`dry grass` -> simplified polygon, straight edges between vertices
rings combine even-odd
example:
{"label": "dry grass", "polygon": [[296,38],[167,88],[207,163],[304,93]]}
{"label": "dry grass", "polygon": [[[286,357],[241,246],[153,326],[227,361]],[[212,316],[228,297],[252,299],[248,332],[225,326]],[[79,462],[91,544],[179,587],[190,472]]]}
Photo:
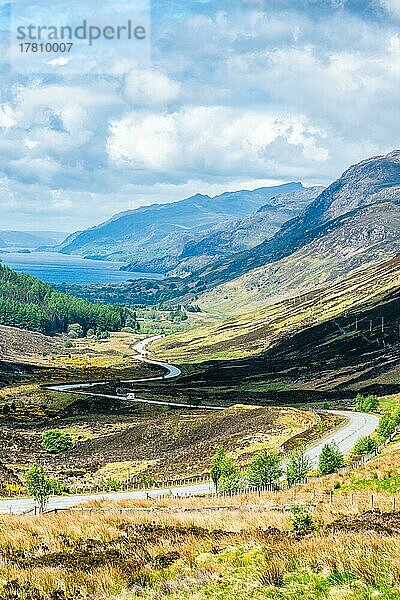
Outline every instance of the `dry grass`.
{"label": "dry grass", "polygon": [[[172,500],[174,505],[179,504],[175,512],[122,512],[64,513],[36,517],[3,517],[0,521],[0,598],[4,600],[19,599],[31,600],[76,599],[80,598],[132,600],[139,597],[147,599],[202,600],[208,598],[240,600],[268,598],[297,599],[341,598],[345,599],[400,598],[400,537],[395,527],[400,519],[399,515],[379,517],[393,528],[381,536],[372,526],[375,515],[359,518],[359,528],[350,532],[343,530],[343,522],[335,531],[327,525],[344,514],[332,511],[329,505],[315,513],[314,519],[321,524],[318,531],[301,539],[288,532],[290,525],[287,514],[249,509],[256,497],[240,497],[243,508],[239,512],[227,508],[231,499],[223,501],[227,507],[224,511],[184,512],[188,500]],[[204,503],[204,499],[191,499],[191,507]]]}

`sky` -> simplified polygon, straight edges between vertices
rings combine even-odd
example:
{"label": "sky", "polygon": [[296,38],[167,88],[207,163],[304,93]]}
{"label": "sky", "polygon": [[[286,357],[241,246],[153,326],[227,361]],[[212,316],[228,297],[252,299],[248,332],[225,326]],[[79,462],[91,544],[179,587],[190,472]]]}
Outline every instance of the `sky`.
{"label": "sky", "polygon": [[[328,184],[339,176],[350,164],[400,147],[400,0],[153,0],[149,9],[148,37],[140,52],[125,43],[106,41],[79,49],[69,56],[41,57],[46,64],[20,63],[7,57],[10,41],[9,31],[30,11],[47,24],[54,9],[33,0],[16,0],[12,3],[0,1],[0,229],[75,231],[96,225],[116,213],[150,203],[175,201],[199,192],[213,196],[226,190],[249,189],[289,181]],[[75,0],[75,22],[86,20],[111,24],[131,14],[138,1],[110,0],[106,3]],[[100,4],[107,4],[107,13],[100,15]],[[146,19],[146,0],[142,2],[143,19]]]}

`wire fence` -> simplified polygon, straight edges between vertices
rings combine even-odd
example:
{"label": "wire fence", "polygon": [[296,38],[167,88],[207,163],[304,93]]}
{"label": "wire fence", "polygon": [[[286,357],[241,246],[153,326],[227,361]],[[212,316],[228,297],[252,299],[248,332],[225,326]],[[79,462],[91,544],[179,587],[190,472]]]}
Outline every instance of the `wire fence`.
{"label": "wire fence", "polygon": [[[148,493],[160,490],[159,497],[180,497],[198,495],[212,495],[227,496],[261,492],[284,491],[289,488],[287,482],[282,480],[260,487],[247,485],[237,490],[230,492],[220,493],[215,490],[208,472],[193,477],[159,480],[153,480],[146,478],[141,479],[137,476],[128,476],[124,480],[114,481],[107,486],[107,482],[70,485],[63,490],[63,494],[75,496],[94,496],[109,493],[120,493],[139,492]],[[386,445],[392,442],[399,432],[400,428],[396,429],[390,436],[372,452],[363,456],[358,460],[337,470],[337,474],[344,474],[365,464],[380,454]],[[24,488],[10,484],[2,492],[2,496],[11,498],[26,497],[27,493]],[[303,485],[314,482],[321,478],[318,474],[296,482],[296,485]],[[180,488],[194,488],[184,491],[180,491]],[[289,455],[282,454],[282,460]]]}

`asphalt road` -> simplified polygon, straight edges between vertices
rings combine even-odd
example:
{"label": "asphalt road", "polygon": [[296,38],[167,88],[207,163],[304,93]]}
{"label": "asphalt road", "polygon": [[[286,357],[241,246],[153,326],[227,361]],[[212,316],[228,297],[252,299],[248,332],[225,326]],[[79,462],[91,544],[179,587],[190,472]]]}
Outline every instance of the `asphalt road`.
{"label": "asphalt road", "polygon": [[[348,422],[342,427],[308,449],[305,453],[312,461],[315,466],[323,447],[326,443],[335,442],[342,453],[349,451],[360,438],[371,434],[377,428],[379,420],[375,415],[345,411],[330,411],[347,418]],[[159,489],[149,493],[141,491],[110,493],[87,495],[52,497],[48,504],[47,509],[65,509],[90,500],[106,499],[113,500],[140,499],[170,492],[174,495],[186,496],[212,493],[214,489],[212,484],[204,483],[172,488]],[[147,358],[146,347],[152,340],[159,339],[160,335],[144,340],[135,345],[135,349],[138,353],[137,358],[147,363],[159,365],[167,371],[165,375],[151,378],[127,380],[122,383],[131,383],[154,380],[163,380],[178,377],[181,373],[180,369],[172,365],[165,363],[151,360]],[[11,498],[0,501],[0,514],[10,513],[19,514],[33,509],[35,505],[34,499],[23,498],[19,499]],[[80,390],[104,384],[108,382],[92,382],[86,383],[65,384],[47,387],[48,390],[80,394]],[[224,407],[212,406],[199,406],[175,403],[169,403],[170,406],[186,408],[199,408],[209,410],[224,410]],[[136,398],[131,402],[139,402],[149,404],[166,405],[166,402]],[[117,396],[95,393],[83,392],[87,395],[98,396],[115,399],[122,399]]]}
{"label": "asphalt road", "polygon": [[357,441],[362,437],[372,434],[378,426],[379,420],[377,416],[370,414],[347,411],[328,411],[347,418],[348,423],[307,450],[305,453],[312,461],[314,466],[316,466],[323,447],[327,443],[335,442],[342,454],[352,449]]}

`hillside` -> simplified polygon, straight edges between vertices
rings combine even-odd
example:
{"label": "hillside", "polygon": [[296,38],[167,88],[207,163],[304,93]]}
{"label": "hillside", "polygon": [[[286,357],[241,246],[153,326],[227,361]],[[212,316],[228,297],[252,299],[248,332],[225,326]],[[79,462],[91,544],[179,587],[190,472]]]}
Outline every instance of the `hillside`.
{"label": "hillside", "polygon": [[[398,222],[400,210],[400,151],[393,151],[386,156],[374,157],[351,167],[336,181],[319,195],[301,215],[285,223],[272,238],[249,250],[219,260],[174,283],[173,292],[169,280],[151,285],[140,281],[133,283],[130,288],[130,296],[134,297],[136,292],[140,301],[157,302],[174,298],[198,298],[203,292],[211,290],[222,284],[232,281],[246,274],[258,281],[261,272],[250,273],[261,266],[269,265],[277,270],[281,263],[273,267],[271,263],[277,263],[312,243],[318,249],[324,248],[325,257],[329,254],[333,268],[325,280],[335,280],[335,261],[339,262],[339,275],[357,266],[364,264],[364,256],[375,261],[373,256],[378,249],[378,261],[395,255],[399,236]],[[313,252],[312,261],[324,270],[324,259]],[[267,268],[265,277],[261,276],[259,284],[268,286],[270,273]],[[318,275],[315,269],[310,272],[311,277]],[[201,298],[208,306],[214,302]],[[243,288],[242,283],[239,279],[237,288]],[[347,255],[341,250],[347,246]],[[229,295],[222,290],[221,296]]]}
{"label": "hillside", "polygon": [[287,257],[261,266],[246,273],[201,295],[196,302],[204,310],[222,318],[261,308],[292,296],[306,293],[319,287],[334,284],[339,279],[357,269],[376,265],[397,255],[400,247],[400,205],[389,202],[370,206],[334,219],[309,243]]}
{"label": "hillside", "polygon": [[301,213],[321,192],[323,188],[319,186],[302,189],[286,194],[278,194],[272,198],[256,212],[238,221],[229,221],[217,225],[207,234],[202,233],[185,243],[179,255],[176,249],[160,258],[147,261],[139,259],[129,264],[126,270],[144,272],[165,272],[169,275],[187,275],[223,257],[254,247],[272,237],[284,223]]}
{"label": "hillside", "polygon": [[[248,322],[236,320],[233,324],[228,322],[212,331],[196,332],[191,341],[176,340],[175,348],[153,344],[156,357],[169,356],[182,363],[187,374],[168,388],[168,398],[196,395],[204,397],[205,403],[209,398],[220,397],[235,401],[239,398],[252,398],[253,402],[277,404],[296,403],[354,398],[358,392],[386,395],[400,392],[399,316],[400,302],[399,267],[393,264],[393,287],[385,284],[386,270],[381,273],[382,291],[352,305],[346,297],[355,291],[343,284],[342,293],[335,302],[333,295],[321,316],[318,294],[310,294],[298,300],[300,305],[298,309],[289,305],[272,307],[275,311],[270,320],[253,322],[254,314],[247,315]],[[370,272],[363,273],[364,289],[368,289]],[[258,350],[257,354],[244,353],[247,348]],[[196,366],[191,363],[197,358],[200,362]],[[204,336],[202,343],[197,341],[199,336]],[[205,350],[201,350],[203,342]]]}
{"label": "hillside", "polygon": [[[262,188],[252,191],[227,192],[213,198],[199,194],[181,201],[165,204],[154,204],[119,214],[99,226],[70,236],[57,248],[64,253],[114,260],[136,260],[135,270],[139,270],[141,261],[146,261],[145,270],[149,261],[178,257],[186,243],[229,221],[235,221],[253,213],[279,193],[287,193],[304,189],[300,183],[289,183],[279,186]],[[161,260],[158,270],[163,272],[177,261],[172,261],[171,265]]]}
{"label": "hillside", "polygon": [[265,351],[274,346],[282,339],[288,339],[300,331],[304,331],[317,324],[330,321],[338,316],[366,305],[367,301],[375,303],[385,294],[400,291],[400,254],[393,259],[368,268],[359,269],[344,277],[340,278],[329,286],[313,290],[264,307],[252,312],[246,312],[211,326],[197,329],[156,342],[151,346],[157,354],[164,355],[174,360],[184,361],[225,358],[234,358],[253,355]]}
{"label": "hillside", "polygon": [[56,291],[50,286],[28,275],[17,273],[6,267],[0,265],[0,325],[7,325],[48,334],[53,334],[66,331],[69,324],[79,323],[85,332],[90,328],[98,328],[112,330],[119,330],[124,325],[124,314],[120,309],[106,306],[98,305]]}

